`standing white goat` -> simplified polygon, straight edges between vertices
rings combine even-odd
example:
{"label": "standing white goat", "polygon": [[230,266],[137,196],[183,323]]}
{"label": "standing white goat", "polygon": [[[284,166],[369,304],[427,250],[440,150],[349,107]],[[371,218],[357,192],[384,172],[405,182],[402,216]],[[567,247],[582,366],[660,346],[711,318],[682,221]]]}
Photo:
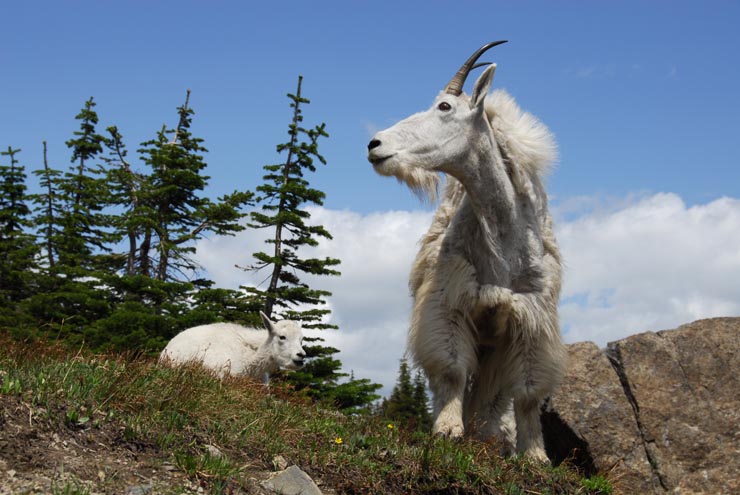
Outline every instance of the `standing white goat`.
{"label": "standing white goat", "polygon": [[190,362],[200,362],[205,367],[214,371],[220,376],[228,375],[253,377],[267,383],[270,375],[280,369],[297,370],[303,366],[306,354],[302,346],[302,328],[297,322],[289,320],[274,322],[261,312],[261,316],[266,330],[247,328],[231,323],[217,323],[198,326],[185,330],[174,337],[167,345],[160,355],[160,361],[175,365]]}
{"label": "standing white goat", "polygon": [[555,390],[564,373],[565,350],[561,341],[557,309],[561,282],[561,260],[554,235],[541,176],[556,154],[554,142],[548,130],[532,116],[523,112],[507,94],[498,90],[487,98],[496,65],[489,66],[475,83],[471,98],[461,92],[465,79],[482,53],[501,42],[490,43],[473,53],[428,110],[411,116],[372,137],[368,158],[379,174],[393,176],[409,185],[414,190],[435,193],[440,171],[448,176],[445,192],[430,228],[422,240],[409,282],[414,301],[409,340],[409,353],[429,377],[435,414],[434,433],[455,437],[462,435],[466,428],[484,439],[497,434],[506,442],[508,449],[547,462],[539,416],[541,402]]}

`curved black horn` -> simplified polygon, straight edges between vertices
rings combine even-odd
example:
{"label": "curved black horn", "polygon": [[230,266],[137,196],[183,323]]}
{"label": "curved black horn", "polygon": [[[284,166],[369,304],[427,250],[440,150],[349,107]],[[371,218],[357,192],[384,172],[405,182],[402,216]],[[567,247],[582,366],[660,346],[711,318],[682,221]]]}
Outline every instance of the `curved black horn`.
{"label": "curved black horn", "polygon": [[507,40],[501,40],[488,43],[480,48],[470,56],[447,85],[445,89],[446,93],[457,96],[462,93],[462,89],[469,72],[473,69],[478,58],[486,51],[493,47],[507,42]]}

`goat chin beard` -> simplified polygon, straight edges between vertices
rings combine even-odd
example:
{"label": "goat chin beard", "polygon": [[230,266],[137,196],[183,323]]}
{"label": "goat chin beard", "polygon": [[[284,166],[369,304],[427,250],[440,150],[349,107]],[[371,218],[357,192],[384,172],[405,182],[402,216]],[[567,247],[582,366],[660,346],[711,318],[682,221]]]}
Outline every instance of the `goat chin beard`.
{"label": "goat chin beard", "polygon": [[437,172],[431,171],[419,166],[411,165],[402,165],[395,161],[388,160],[374,166],[376,172],[380,175],[394,177],[400,182],[405,184],[410,188],[413,193],[423,201],[436,202],[438,195],[438,189],[440,182],[440,176]]}

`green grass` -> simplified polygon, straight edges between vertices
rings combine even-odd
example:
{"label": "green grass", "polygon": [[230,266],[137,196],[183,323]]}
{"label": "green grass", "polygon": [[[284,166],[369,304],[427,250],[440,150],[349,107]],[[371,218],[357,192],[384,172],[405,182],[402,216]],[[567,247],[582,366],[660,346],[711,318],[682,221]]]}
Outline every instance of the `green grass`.
{"label": "green grass", "polygon": [[84,487],[82,484],[75,482],[67,482],[61,485],[55,484],[52,489],[52,495],[89,495],[90,492],[88,488]]}
{"label": "green grass", "polygon": [[582,480],[582,486],[591,492],[604,495],[611,495],[613,492],[613,487],[609,480],[603,476],[599,475],[595,475],[594,477],[588,478]]}
{"label": "green grass", "polygon": [[[197,367],[173,369],[157,366],[153,359],[66,352],[58,347],[0,341],[0,394],[16,396],[45,411],[63,411],[66,428],[101,428],[110,423],[121,425],[123,440],[144,443],[166,453],[171,463],[193,480],[206,485],[211,493],[226,493],[230,483],[238,483],[247,466],[273,471],[273,460],[278,454],[340,493],[418,493],[611,494],[611,484],[603,477],[584,479],[569,467],[544,467],[522,458],[502,459],[497,453],[500,447],[472,441],[451,441],[405,430],[374,417],[348,416],[316,406],[280,386],[266,387],[248,380],[230,379],[222,382]],[[58,489],[57,493],[84,493],[73,485]],[[206,448],[217,445],[221,455],[212,455]]]}

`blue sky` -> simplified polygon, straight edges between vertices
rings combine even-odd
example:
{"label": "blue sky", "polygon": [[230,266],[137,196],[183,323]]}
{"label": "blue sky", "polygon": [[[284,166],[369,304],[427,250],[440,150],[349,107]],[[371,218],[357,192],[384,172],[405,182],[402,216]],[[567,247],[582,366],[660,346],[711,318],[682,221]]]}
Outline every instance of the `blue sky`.
{"label": "blue sky", "polygon": [[740,40],[740,5],[736,2],[455,2],[335,2],[137,2],[4,2],[0,10],[4,28],[0,32],[0,146],[22,147],[22,160],[31,168],[40,161],[41,140],[46,139],[56,167],[66,166],[70,155],[64,144],[77,125],[73,118],[87,97],[95,96],[102,127],[117,124],[132,151],[165,123],[174,124],[175,108],[182,103],[186,89],[191,88],[195,132],[206,139],[214,192],[225,192],[237,185],[251,188],[260,180],[262,165],[277,161],[273,146],[285,139],[290,110],[284,94],[295,89],[297,75],[304,75],[304,93],[313,103],[305,108],[306,123],[326,122],[331,137],[320,146],[330,164],[314,180],[327,193],[326,207],[362,211],[417,207],[416,200],[389,180],[375,176],[365,159],[365,147],[373,129],[380,129],[409,114],[426,108],[471,50],[492,39],[511,40],[488,55],[499,65],[494,86],[506,88],[523,106],[546,122],[558,138],[561,160],[548,185],[554,200],[584,195],[622,196],[635,191],[674,191],[691,204],[726,195],[738,196],[740,185],[740,149],[735,143],[740,132],[740,64],[736,64]]}
{"label": "blue sky", "polygon": [[[547,182],[567,267],[561,313],[566,341],[590,339],[600,344],[640,331],[664,329],[702,317],[740,314],[740,110],[740,3],[732,1],[514,2],[427,1],[237,2],[177,1],[48,1],[4,2],[0,8],[0,148],[22,148],[20,160],[31,171],[41,164],[41,140],[47,140],[52,167],[67,168],[71,154],[64,144],[78,127],[74,117],[88,97],[95,96],[101,129],[117,124],[131,153],[162,126],[176,124],[175,111],[191,88],[195,135],[205,139],[213,197],[238,189],[252,189],[260,183],[263,165],[280,161],[274,147],[285,140],[291,114],[286,93],[294,91],[298,74],[304,75],[304,95],[313,102],[304,108],[305,124],[326,123],[330,137],[319,145],[328,162],[310,181],[327,194],[325,208],[314,211],[336,238],[318,251],[343,259],[341,279],[315,282],[335,292],[330,304],[342,329],[333,339],[346,368],[390,386],[403,350],[409,299],[404,285],[417,240],[428,224],[433,205],[424,205],[392,179],[376,176],[366,159],[366,145],[373,133],[427,107],[468,55],[486,41],[509,39],[484,57],[498,64],[494,87],[504,88],[555,132],[561,158]],[[198,258],[221,286],[249,283],[233,264],[250,264],[244,255],[261,248],[256,239],[242,238],[206,240],[198,246]]]}

